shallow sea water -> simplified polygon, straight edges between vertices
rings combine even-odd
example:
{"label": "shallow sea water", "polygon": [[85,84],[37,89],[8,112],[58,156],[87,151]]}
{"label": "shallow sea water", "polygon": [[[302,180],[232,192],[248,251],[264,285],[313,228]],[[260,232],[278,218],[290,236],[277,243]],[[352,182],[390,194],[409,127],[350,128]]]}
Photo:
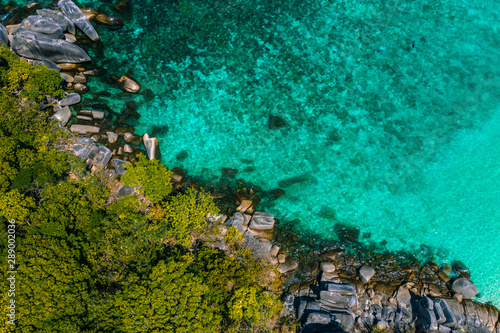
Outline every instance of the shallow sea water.
{"label": "shallow sea water", "polygon": [[[500,51],[500,6],[498,2],[463,0],[438,2],[388,0],[310,1],[176,1],[169,3],[148,0],[133,2],[134,12],[123,29],[112,32],[97,28],[106,47],[102,56],[110,73],[121,75],[128,71],[157,97],[146,103],[142,96],[136,96],[142,116],[136,126],[137,132],[146,133],[154,126],[168,126],[168,131],[159,136],[163,162],[169,167],[179,166],[209,182],[218,183],[222,167],[239,169],[237,177],[271,190],[284,185],[283,179],[300,176],[302,180],[285,188],[286,194],[278,200],[264,203],[260,208],[272,212],[300,234],[314,234],[335,241],[334,225],[340,223],[359,227],[365,244],[377,244],[385,240],[387,250],[407,250],[419,257],[423,244],[430,248],[438,262],[465,261],[483,297],[479,300],[500,304]],[[269,129],[269,116],[280,116],[286,125],[279,129]],[[79,6],[109,8],[111,3],[79,1]],[[119,92],[95,81],[92,88]],[[110,104],[120,108],[123,102],[110,99]],[[185,159],[176,158],[182,151]]]}

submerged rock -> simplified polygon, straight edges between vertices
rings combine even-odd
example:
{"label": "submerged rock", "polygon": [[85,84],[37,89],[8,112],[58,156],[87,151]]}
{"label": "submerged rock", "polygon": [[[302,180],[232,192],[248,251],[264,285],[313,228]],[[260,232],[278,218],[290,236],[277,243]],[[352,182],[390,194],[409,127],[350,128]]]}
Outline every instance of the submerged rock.
{"label": "submerged rock", "polygon": [[124,24],[122,20],[117,17],[109,15],[104,14],[100,14],[96,16],[95,21],[105,25],[109,28],[112,29],[117,29],[121,28]]}
{"label": "submerged rock", "polygon": [[59,0],[58,5],[64,14],[80,29],[93,41],[99,40],[99,36],[90,22],[86,16],[74,2],[70,0]]}
{"label": "submerged rock", "polygon": [[339,239],[339,240],[347,242],[357,242],[359,238],[360,232],[359,228],[340,223],[338,223],[334,226],[334,230]]}
{"label": "submerged rock", "polygon": [[128,75],[124,75],[116,81],[117,84],[120,89],[126,92],[133,93],[137,93],[141,90],[141,85],[134,79]]}
{"label": "submerged rock", "polygon": [[45,36],[23,28],[18,28],[13,36],[12,49],[17,54],[28,58],[40,60],[49,60],[56,63],[80,63],[87,62],[91,60],[84,50],[77,46],[61,39],[52,39]]}
{"label": "submerged rock", "polygon": [[273,130],[282,128],[288,125],[287,123],[282,117],[278,116],[270,115],[268,121],[268,127]]}

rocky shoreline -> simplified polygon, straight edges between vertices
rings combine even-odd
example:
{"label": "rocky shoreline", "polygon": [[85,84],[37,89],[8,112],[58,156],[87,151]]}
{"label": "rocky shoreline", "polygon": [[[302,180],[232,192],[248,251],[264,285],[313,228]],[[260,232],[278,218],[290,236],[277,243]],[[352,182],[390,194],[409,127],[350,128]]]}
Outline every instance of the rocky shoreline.
{"label": "rocky shoreline", "polygon": [[[317,253],[288,254],[286,245],[276,241],[277,224],[272,214],[257,210],[262,194],[251,187],[242,187],[236,190],[226,189],[211,189],[211,194],[225,214],[209,218],[223,223],[222,235],[212,246],[227,250],[222,237],[230,226],[240,231],[256,258],[273,268],[276,274],[280,274],[284,282],[282,298],[284,302],[283,316],[291,316],[301,322],[301,332],[493,332],[500,333],[499,311],[493,306],[470,301],[479,292],[470,280],[470,273],[462,262],[439,266],[432,262],[422,264],[391,254],[369,253],[363,256],[355,255],[342,243]],[[53,112],[52,118],[58,121],[61,127],[67,126],[70,137],[60,148],[71,151],[85,161],[92,172],[104,171],[113,181],[115,197],[130,195],[135,190],[117,181],[126,171],[123,165],[136,161],[137,154],[144,153],[149,159],[160,158],[157,138],[148,134],[138,136],[124,119],[138,119],[137,104],[131,100],[126,101],[121,113],[95,101],[91,108],[84,108],[80,105],[81,95],[89,92],[88,80],[95,76],[104,76],[106,70],[91,63],[88,55],[79,45],[101,44],[91,20],[115,30],[124,23],[117,17],[89,9],[81,9],[70,0],[62,0],[46,9],[33,2],[22,8],[5,6],[3,20],[6,26],[0,25],[0,42],[9,45],[13,51],[32,64],[43,65],[59,71],[68,94],[61,100],[50,100],[42,107]],[[141,93],[141,86],[129,73],[120,77],[112,75],[103,78],[104,81],[121,89],[125,95]],[[178,189],[198,184],[176,167],[172,176],[173,187]],[[127,10],[128,4],[126,0],[115,5],[113,9],[119,13]],[[277,198],[284,193],[276,190],[266,194]],[[142,94],[147,100],[152,92],[146,90]]]}

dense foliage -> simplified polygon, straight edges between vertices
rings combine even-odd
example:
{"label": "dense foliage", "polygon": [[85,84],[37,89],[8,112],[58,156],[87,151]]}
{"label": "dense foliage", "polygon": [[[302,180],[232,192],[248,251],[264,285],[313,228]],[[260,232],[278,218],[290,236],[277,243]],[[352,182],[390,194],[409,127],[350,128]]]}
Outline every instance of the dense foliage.
{"label": "dense foliage", "polygon": [[[53,143],[64,138],[62,132],[47,121],[49,115],[36,104],[50,95],[58,95],[59,78],[53,72],[21,62],[4,48],[0,48],[0,63],[9,63],[0,70],[1,95],[0,100],[0,236],[0,258],[3,268],[7,267],[7,219],[16,219],[16,330],[26,332],[267,332],[280,330],[275,322],[281,306],[277,297],[263,291],[262,281],[266,268],[252,259],[237,231],[230,229],[226,237],[233,253],[226,253],[206,245],[206,231],[216,226],[206,224],[205,215],[217,213],[217,207],[203,190],[183,189],[173,194],[169,171],[162,164],[142,158],[133,166],[129,167],[123,182],[139,187],[142,192],[139,196],[132,195],[110,202],[110,190],[98,175],[84,172],[84,164],[71,154],[56,150]],[[2,307],[9,303],[6,268],[0,284]],[[15,331],[3,316],[0,326],[0,332]],[[80,177],[67,177],[72,172]],[[13,80],[16,75],[22,79]]]}

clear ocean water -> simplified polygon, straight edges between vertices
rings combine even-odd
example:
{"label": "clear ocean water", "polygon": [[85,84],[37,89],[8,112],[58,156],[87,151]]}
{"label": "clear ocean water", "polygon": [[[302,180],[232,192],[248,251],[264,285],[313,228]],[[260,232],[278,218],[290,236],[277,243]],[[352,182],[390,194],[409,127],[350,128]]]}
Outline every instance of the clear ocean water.
{"label": "clear ocean water", "polygon": [[[500,302],[500,2],[464,0],[432,2],[416,0],[284,0],[276,1],[244,0],[170,1],[133,1],[133,14],[121,30],[113,31],[97,28],[106,47],[101,55],[110,73],[122,75],[128,71],[147,89],[151,89],[157,98],[147,103],[141,95],[133,97],[140,105],[141,119],[135,124],[137,132],[146,133],[154,126],[169,126],[159,137],[163,162],[169,167],[181,167],[191,174],[215,183],[221,178],[221,168],[239,169],[237,177],[259,185],[268,191],[287,184],[285,196],[259,207],[277,215],[300,233],[316,233],[327,239],[336,239],[333,227],[338,222],[359,227],[366,243],[386,241],[388,250],[407,250],[418,256],[423,244],[431,248],[439,262],[463,261],[470,269],[484,301]],[[94,7],[110,12],[111,2],[76,1],[81,7]],[[279,116],[282,127],[270,129],[270,116]],[[117,90],[94,80],[93,89]],[[109,98],[109,105],[121,109],[124,101]],[[293,185],[282,181],[292,177],[299,177]]]}

